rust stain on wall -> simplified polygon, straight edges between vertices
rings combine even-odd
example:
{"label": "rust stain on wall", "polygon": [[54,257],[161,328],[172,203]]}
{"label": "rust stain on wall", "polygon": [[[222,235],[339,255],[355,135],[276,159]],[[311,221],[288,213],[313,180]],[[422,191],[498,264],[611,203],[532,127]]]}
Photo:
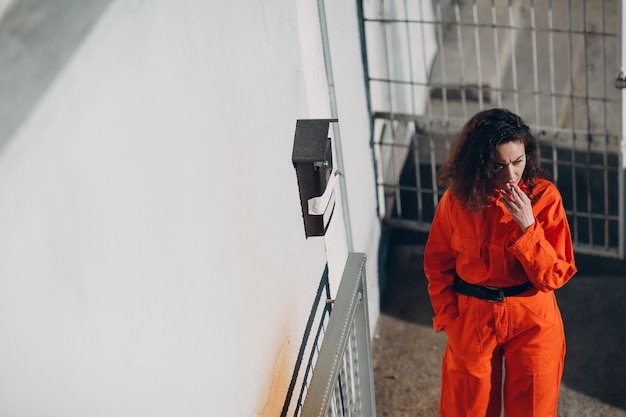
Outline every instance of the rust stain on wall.
{"label": "rust stain on wall", "polygon": [[285,401],[291,378],[293,371],[293,365],[289,349],[290,343],[290,338],[286,335],[281,344],[275,357],[269,383],[267,396],[263,405],[259,409],[257,415],[265,417],[275,417],[280,415]]}

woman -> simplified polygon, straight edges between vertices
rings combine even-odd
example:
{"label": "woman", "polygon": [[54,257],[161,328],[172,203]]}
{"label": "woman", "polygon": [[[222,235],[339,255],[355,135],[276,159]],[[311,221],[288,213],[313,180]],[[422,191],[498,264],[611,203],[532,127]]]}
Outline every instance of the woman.
{"label": "woman", "polygon": [[428,289],[435,315],[433,322],[436,331],[446,330],[448,342],[443,358],[440,412],[443,417],[501,417],[502,401],[506,417],[555,416],[565,351],[563,324],[553,291],[566,283],[576,273],[570,232],[561,197],[555,185],[547,180],[547,173],[540,165],[537,142],[521,118],[506,109],[492,109],[477,113],[464,126],[438,176],[439,185],[446,188],[437,208],[425,250],[424,271],[429,282]]}

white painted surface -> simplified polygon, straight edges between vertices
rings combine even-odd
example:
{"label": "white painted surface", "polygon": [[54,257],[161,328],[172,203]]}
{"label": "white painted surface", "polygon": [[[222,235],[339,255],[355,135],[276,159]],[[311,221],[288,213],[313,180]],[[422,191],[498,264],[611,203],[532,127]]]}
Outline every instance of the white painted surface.
{"label": "white painted surface", "polygon": [[[280,413],[306,322],[326,261],[330,267],[332,288],[336,291],[348,251],[340,197],[326,238],[305,238],[295,174],[290,158],[297,118],[330,118],[328,89],[324,65],[316,1],[305,0],[208,2],[201,0],[117,1],[113,2],[0,155],[0,416],[275,416]],[[342,1],[326,4],[345,166],[341,167],[346,179],[355,251],[367,253],[371,326],[378,318],[378,222],[355,2]]]}

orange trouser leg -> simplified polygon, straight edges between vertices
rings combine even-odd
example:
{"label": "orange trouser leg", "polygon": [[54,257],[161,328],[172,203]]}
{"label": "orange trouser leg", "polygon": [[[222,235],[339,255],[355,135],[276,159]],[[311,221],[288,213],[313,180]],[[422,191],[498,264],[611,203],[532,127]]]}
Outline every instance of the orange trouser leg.
{"label": "orange trouser leg", "polygon": [[553,293],[537,293],[527,297],[511,297],[499,304],[460,295],[458,299],[459,315],[446,329],[448,344],[443,358],[440,412],[443,417],[501,417],[502,375],[502,354],[505,358],[504,405],[506,417],[555,416],[564,355],[564,337],[562,323]]}
{"label": "orange trouser leg", "polygon": [[498,401],[493,407],[489,407],[491,397],[497,398],[495,394],[492,390],[490,370],[486,367],[484,372],[468,372],[459,368],[453,353],[449,345],[444,354],[443,366],[442,389],[440,403],[440,414],[444,417],[451,417],[488,416],[487,411],[489,408],[498,409],[497,413],[488,415],[491,417],[500,417],[500,412],[499,391],[497,395]]}
{"label": "orange trouser leg", "polygon": [[444,417],[501,417],[501,407],[502,354],[497,345],[497,341],[492,330],[494,326],[493,315],[485,315],[481,307],[483,300],[460,295],[458,299],[459,317],[452,322],[446,329],[448,341],[442,364],[442,385],[440,403],[440,414]]}
{"label": "orange trouser leg", "polygon": [[553,293],[540,293],[515,305],[511,311],[516,313],[515,319],[525,316],[526,320],[515,320],[513,337],[504,344],[506,371],[504,389],[505,417],[545,417],[556,416],[559,390],[562,375],[565,352],[565,339],[561,317]]}

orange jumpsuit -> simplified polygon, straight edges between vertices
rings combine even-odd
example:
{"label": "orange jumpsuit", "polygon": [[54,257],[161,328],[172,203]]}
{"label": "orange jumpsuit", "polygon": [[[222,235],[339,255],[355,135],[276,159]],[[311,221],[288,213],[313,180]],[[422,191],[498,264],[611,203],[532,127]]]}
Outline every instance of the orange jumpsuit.
{"label": "orange jumpsuit", "polygon": [[[500,417],[503,397],[506,417],[556,416],[559,389],[565,352],[565,339],[562,321],[553,291],[566,283],[576,271],[569,227],[560,194],[553,183],[539,179],[534,189],[533,211],[536,222],[523,233],[501,202],[496,200],[480,213],[471,213],[462,208],[451,192],[445,191],[436,211],[425,249],[424,270],[429,283],[428,290],[435,315],[433,322],[436,331],[446,330],[448,342],[443,358],[440,412],[443,417]],[[530,280],[534,287],[516,296],[507,297],[501,302],[493,302],[456,293],[452,286],[455,274],[468,283],[499,288],[518,285]],[[506,372],[502,372],[503,356]],[[505,378],[502,391],[502,374]]]}

